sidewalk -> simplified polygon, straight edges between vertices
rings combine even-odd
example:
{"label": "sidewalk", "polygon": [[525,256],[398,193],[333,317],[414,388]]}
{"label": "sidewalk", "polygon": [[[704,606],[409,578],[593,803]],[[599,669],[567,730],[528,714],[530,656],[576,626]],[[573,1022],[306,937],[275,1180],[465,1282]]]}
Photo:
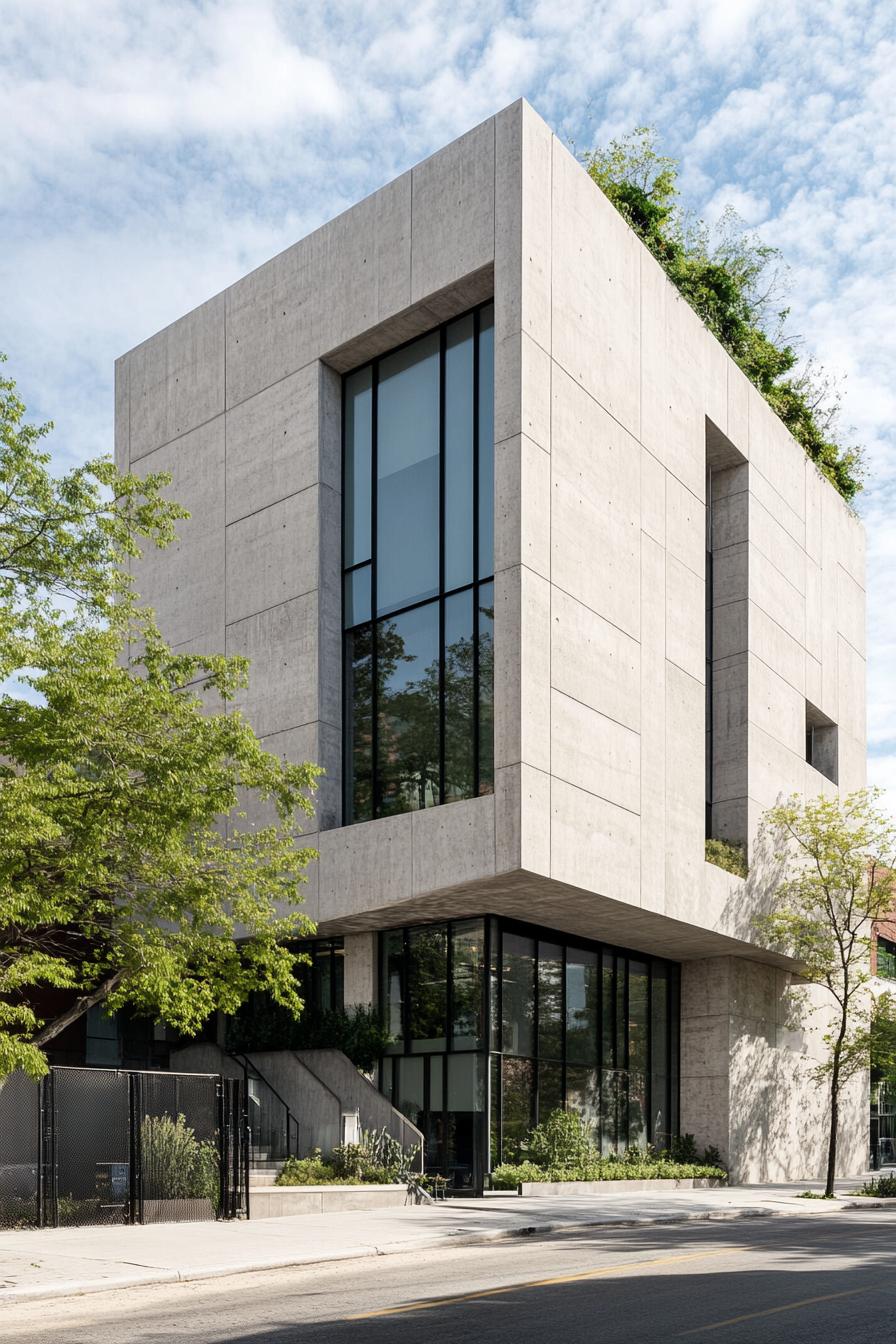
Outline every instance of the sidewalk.
{"label": "sidewalk", "polygon": [[108,1228],[74,1228],[0,1232],[0,1302],[85,1293],[142,1284],[163,1283],[386,1254],[395,1254],[563,1230],[771,1216],[830,1216],[850,1207],[896,1206],[896,1201],[850,1200],[847,1196],[862,1180],[837,1182],[842,1196],[836,1203],[796,1198],[805,1185],[781,1185],[640,1195],[572,1196],[562,1200],[493,1195],[477,1200],[451,1200],[432,1205],[360,1212],[301,1216],[244,1222],[177,1224]]}

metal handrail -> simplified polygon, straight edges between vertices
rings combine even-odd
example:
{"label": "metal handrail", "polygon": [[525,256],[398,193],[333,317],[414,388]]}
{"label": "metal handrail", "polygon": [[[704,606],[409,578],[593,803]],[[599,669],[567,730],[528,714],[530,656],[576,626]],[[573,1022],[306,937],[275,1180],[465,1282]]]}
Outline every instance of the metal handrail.
{"label": "metal handrail", "polygon": [[[288,1104],[251,1059],[241,1052],[228,1050],[227,1054],[242,1066],[246,1083],[246,1098],[248,1103],[248,1092],[249,1070],[251,1069],[256,1078],[264,1085],[275,1099],[283,1106],[286,1119],[286,1136],[287,1156],[296,1155],[298,1146],[299,1125]],[[295,1135],[295,1146],[292,1142],[293,1131]]]}

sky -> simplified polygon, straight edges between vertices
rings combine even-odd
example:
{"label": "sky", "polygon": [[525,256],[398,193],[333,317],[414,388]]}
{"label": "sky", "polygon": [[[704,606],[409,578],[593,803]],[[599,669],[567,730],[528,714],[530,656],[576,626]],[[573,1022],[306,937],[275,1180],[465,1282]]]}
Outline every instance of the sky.
{"label": "sky", "polygon": [[60,467],[111,449],[113,358],[520,95],[579,153],[644,124],[656,127],[663,150],[679,159],[685,204],[711,223],[731,203],[763,240],[780,248],[789,267],[789,332],[842,384],[844,425],[866,449],[870,481],[858,504],[869,534],[869,780],[896,792],[896,430],[896,251],[891,238],[896,205],[896,8],[891,0],[443,0],[313,3],[251,0],[0,0],[0,344],[33,418],[56,422],[51,445]]}

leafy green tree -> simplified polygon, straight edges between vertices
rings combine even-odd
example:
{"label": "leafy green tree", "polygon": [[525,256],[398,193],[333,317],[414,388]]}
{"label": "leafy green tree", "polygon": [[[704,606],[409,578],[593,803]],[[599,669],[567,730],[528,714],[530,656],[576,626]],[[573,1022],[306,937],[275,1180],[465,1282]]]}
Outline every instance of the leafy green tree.
{"label": "leafy green tree", "polygon": [[862,488],[862,456],[858,447],[841,443],[838,429],[839,399],[835,386],[811,360],[797,373],[798,351],[782,332],[789,310],[780,308],[780,253],[748,233],[733,210],[726,211],[715,234],[685,213],[679,203],[676,160],[658,153],[654,130],[642,126],[626,137],[582,156],[586,169],[660,263],[675,286],[767,400],[816,465],[848,501]]}
{"label": "leafy green tree", "polygon": [[831,1105],[825,1194],[832,1195],[836,1168],[840,1099],[843,1085],[856,1072],[868,1066],[870,1045],[870,943],[874,921],[891,912],[894,901],[893,853],[896,848],[896,825],[878,806],[879,791],[866,788],[841,799],[822,796],[807,802],[795,796],[766,812],[765,822],[778,844],[784,876],[775,893],[775,909],[757,920],[757,927],[766,940],[800,961],[806,981],[825,987],[833,1008],[831,1025],[824,1037],[827,1054],[815,1072],[819,1084],[826,1084]]}
{"label": "leafy green tree", "polygon": [[[92,1005],[131,1009],[193,1035],[214,1009],[233,1012],[253,988],[263,988],[296,1016],[302,1009],[293,974],[296,954],[284,944],[311,928],[296,906],[311,850],[295,846],[297,823],[310,813],[317,766],[284,763],[267,752],[230,702],[247,680],[246,660],[172,653],[132,591],[127,565],[143,542],[165,546],[185,512],[161,498],[168,477],[120,475],[105,457],[54,479],[42,441],[52,426],[30,426],[12,380],[0,379],[0,678],[0,913],[0,1077],[19,1067],[38,1077],[46,1068],[45,1046]],[[239,801],[249,794],[269,801],[275,820],[263,828],[243,828]],[[71,991],[72,1005],[50,1021],[41,1020],[41,1000],[48,988]]]}

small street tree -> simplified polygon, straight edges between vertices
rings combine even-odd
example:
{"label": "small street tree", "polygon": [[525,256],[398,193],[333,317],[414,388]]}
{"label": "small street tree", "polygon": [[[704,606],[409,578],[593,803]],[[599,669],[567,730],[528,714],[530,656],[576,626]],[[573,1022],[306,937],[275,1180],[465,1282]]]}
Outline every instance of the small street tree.
{"label": "small street tree", "polygon": [[[19,1067],[36,1077],[46,1071],[45,1046],[93,1005],[102,1003],[109,1012],[126,1007],[193,1035],[216,1008],[232,1013],[253,989],[264,989],[296,1017],[302,1008],[293,973],[297,955],[288,942],[314,927],[298,909],[304,867],[315,852],[295,843],[319,772],[314,764],[287,764],[266,751],[232,703],[249,676],[245,659],[174,653],[163,640],[149,611],[141,610],[127,570],[141,543],[165,546],[185,512],[162,497],[168,477],[121,475],[105,457],[54,479],[42,441],[51,426],[30,426],[12,381],[0,377],[0,1078]],[[269,803],[270,825],[245,827],[242,805],[253,796]],[[44,1014],[48,990],[68,990],[69,1007],[53,1015]]]}
{"label": "small street tree", "polygon": [[892,911],[894,900],[893,856],[896,849],[896,825],[879,807],[879,791],[865,788],[842,799],[823,796],[809,801],[795,796],[766,812],[765,824],[778,843],[785,874],[775,893],[776,909],[756,920],[758,928],[767,941],[800,961],[806,981],[825,987],[833,1004],[832,1022],[824,1037],[827,1055],[817,1068],[817,1080],[828,1087],[830,1118],[825,1194],[832,1196],[836,1169],[840,1098],[844,1084],[859,1070],[868,1067],[871,1036],[871,1014],[868,993],[872,923]]}

